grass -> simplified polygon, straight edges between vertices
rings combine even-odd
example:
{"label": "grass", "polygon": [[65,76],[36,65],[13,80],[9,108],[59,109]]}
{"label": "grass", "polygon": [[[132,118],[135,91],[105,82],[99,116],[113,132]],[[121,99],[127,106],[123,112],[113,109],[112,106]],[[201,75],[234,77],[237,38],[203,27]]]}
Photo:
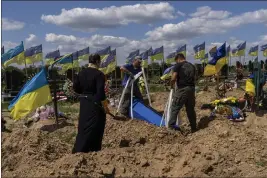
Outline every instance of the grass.
{"label": "grass", "polygon": [[77,107],[73,106],[73,103],[67,102],[59,102],[58,105],[59,110],[64,113],[66,114],[77,113],[79,112],[79,107]]}

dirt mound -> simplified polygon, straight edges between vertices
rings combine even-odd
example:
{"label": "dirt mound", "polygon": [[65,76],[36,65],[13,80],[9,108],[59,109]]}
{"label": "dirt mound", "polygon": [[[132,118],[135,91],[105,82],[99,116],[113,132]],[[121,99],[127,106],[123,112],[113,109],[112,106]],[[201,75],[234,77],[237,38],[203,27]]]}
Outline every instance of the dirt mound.
{"label": "dirt mound", "polygon": [[[267,125],[266,114],[262,117],[257,117],[255,114],[249,113],[246,122],[235,123],[221,117],[212,120],[208,117],[210,112],[199,110],[199,106],[215,99],[215,94],[208,92],[202,92],[197,95],[197,104],[196,108],[200,130],[193,134],[182,135],[178,132],[170,131],[165,128],[160,128],[138,120],[130,120],[124,121],[114,120],[108,117],[106,127],[103,143],[103,150],[97,153],[79,154],[71,155],[71,151],[76,134],[75,121],[60,122],[60,129],[55,129],[54,123],[38,123],[29,128],[17,127],[13,127],[12,133],[2,133],[2,176],[9,177],[19,176],[26,177],[88,176],[95,177],[111,176],[120,177],[168,177],[195,176],[202,177],[229,176],[244,177],[267,176]],[[163,109],[169,93],[160,93],[152,96],[153,106],[159,110]],[[186,114],[182,110],[183,129],[189,129]]]}

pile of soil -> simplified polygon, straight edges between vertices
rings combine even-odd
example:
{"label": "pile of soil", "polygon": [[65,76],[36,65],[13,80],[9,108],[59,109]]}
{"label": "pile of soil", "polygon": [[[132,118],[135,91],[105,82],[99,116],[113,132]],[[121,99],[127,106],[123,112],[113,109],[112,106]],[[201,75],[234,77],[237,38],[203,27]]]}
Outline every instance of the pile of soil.
{"label": "pile of soil", "polygon": [[[101,177],[105,176],[126,177],[160,177],[165,176],[169,177],[194,176],[202,177],[229,176],[244,176],[248,177],[267,176],[267,119],[266,114],[260,117],[250,112],[245,122],[235,123],[219,116],[212,121],[209,117],[209,111],[203,111],[199,109],[202,104],[210,102],[216,98],[215,94],[209,91],[199,93],[197,96],[196,110],[198,119],[199,131],[192,134],[181,134],[181,133],[154,126],[145,122],[137,120],[125,120],[127,121],[113,120],[108,116],[103,144],[103,151],[84,154],[80,153],[75,155],[71,154],[72,147],[75,140],[76,132],[76,120],[60,121],[60,128],[57,130],[52,121],[42,122],[34,124],[29,128],[22,127],[19,122],[13,124],[11,133],[2,133],[2,176],[9,177],[20,176],[24,177],[71,176],[82,176]],[[168,93],[157,93],[152,95],[153,106],[161,112],[168,98]],[[182,109],[181,118],[183,122],[182,128],[187,131],[189,127],[185,112]],[[242,91],[233,91],[230,95],[238,97],[242,95]]]}

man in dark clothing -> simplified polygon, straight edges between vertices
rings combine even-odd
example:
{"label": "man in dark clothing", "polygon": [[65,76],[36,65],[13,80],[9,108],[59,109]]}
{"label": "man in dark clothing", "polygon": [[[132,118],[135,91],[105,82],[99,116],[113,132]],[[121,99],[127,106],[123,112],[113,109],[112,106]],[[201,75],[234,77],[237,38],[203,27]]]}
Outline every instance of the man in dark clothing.
{"label": "man in dark clothing", "polygon": [[196,69],[194,65],[186,61],[184,55],[182,54],[177,54],[175,58],[176,64],[173,70],[173,72],[171,80],[171,86],[173,89],[176,82],[177,86],[177,89],[174,94],[171,109],[171,114],[170,119],[168,124],[171,129],[179,130],[179,127],[176,126],[177,116],[181,108],[185,105],[188,118],[190,123],[192,133],[196,131],[196,114],[194,109],[195,105],[195,85],[196,73]]}
{"label": "man in dark clothing", "polygon": [[[127,64],[121,67],[121,71],[123,71],[125,75],[123,80],[122,85],[125,87],[130,76],[130,79],[133,79],[135,75],[142,71],[141,66],[141,59],[143,59],[139,56],[136,56],[132,63],[131,64]],[[124,95],[124,100],[122,101],[122,105],[120,109],[120,114],[123,116],[128,117],[129,115],[129,110],[131,98],[131,87],[129,84]],[[138,80],[139,82],[138,78],[134,83],[133,90],[133,95],[137,98],[141,100],[143,100],[142,95],[140,91],[138,85]]]}

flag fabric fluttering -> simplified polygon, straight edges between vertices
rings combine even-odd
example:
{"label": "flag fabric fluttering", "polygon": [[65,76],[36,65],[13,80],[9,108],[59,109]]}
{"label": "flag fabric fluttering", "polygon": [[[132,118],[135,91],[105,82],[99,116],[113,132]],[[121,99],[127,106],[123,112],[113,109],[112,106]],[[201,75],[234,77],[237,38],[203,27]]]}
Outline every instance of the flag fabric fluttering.
{"label": "flag fabric fluttering", "polygon": [[152,53],[151,58],[152,61],[159,60],[163,60],[164,58],[164,49],[162,45],[161,47],[154,49]]}
{"label": "flag fabric fluttering", "polygon": [[238,49],[236,48],[234,49],[232,49],[231,54],[232,57],[238,57]]}
{"label": "flag fabric fluttering", "polygon": [[135,57],[140,55],[140,53],[139,49],[137,50],[136,50],[130,53],[126,59],[126,64],[132,63],[132,61]]}
{"label": "flag fabric fluttering", "polygon": [[1,63],[4,64],[4,67],[8,67],[11,64],[15,63],[19,65],[23,65],[24,64],[25,66],[25,55],[23,42],[21,42],[21,44],[12,49],[9,50],[1,56]]}
{"label": "flag fabric fluttering", "polygon": [[203,44],[197,45],[194,47],[195,57],[194,55],[195,59],[203,59],[205,56],[205,42],[201,43]]}
{"label": "flag fabric fluttering", "polygon": [[149,53],[148,50],[145,51],[139,55],[142,57],[142,62],[141,66],[144,68],[148,68],[148,53]]}
{"label": "flag fabric fluttering", "polygon": [[148,51],[148,56],[151,56],[153,52],[153,50],[151,46],[147,51]]}
{"label": "flag fabric fluttering", "polygon": [[240,56],[245,56],[246,42],[246,41],[242,43],[237,46],[238,52],[237,50],[237,55]]}
{"label": "flag fabric fluttering", "polygon": [[178,47],[176,51],[177,54],[181,53],[182,54],[186,57],[186,43],[185,45]]}
{"label": "flag fabric fluttering", "polygon": [[54,63],[55,59],[60,57],[60,51],[58,50],[54,51],[53,51],[46,54],[45,59],[45,64],[49,64],[50,65]]}
{"label": "flag fabric fluttering", "polygon": [[25,56],[26,64],[32,64],[36,62],[41,62],[43,58],[42,48],[42,44],[40,45],[29,48],[25,50]]}
{"label": "flag fabric fluttering", "polygon": [[86,48],[85,48],[81,50],[78,51],[78,60],[81,61],[88,61],[89,59],[89,47],[88,47]]}
{"label": "flag fabric fluttering", "polygon": [[71,54],[67,54],[63,56],[59,56],[61,57],[55,59],[54,63],[51,65],[60,64],[66,64],[74,62],[73,61],[73,55]]}
{"label": "flag fabric fluttering", "polygon": [[176,52],[173,52],[169,54],[166,58],[166,63],[169,64],[173,64],[171,63],[175,62],[175,60]]}
{"label": "flag fabric fluttering", "polygon": [[46,70],[43,68],[39,73],[34,76],[31,80],[26,83],[18,94],[11,102],[8,108],[11,112],[11,117],[16,120],[18,120],[26,116],[39,107],[48,103],[52,101],[51,94],[46,74]]}
{"label": "flag fabric fluttering", "polygon": [[258,44],[257,46],[251,47],[249,51],[249,55],[252,56],[258,56]]}
{"label": "flag fabric fluttering", "polygon": [[206,53],[204,58],[200,60],[202,61],[200,62],[207,64],[208,62],[208,53]]}
{"label": "flag fabric fluttering", "polygon": [[226,55],[226,43],[223,44],[223,45],[216,50],[216,54],[208,63],[204,70],[204,76],[209,76],[219,73],[222,68],[222,67],[228,63],[228,59]]}
{"label": "flag fabric fluttering", "polygon": [[161,77],[161,80],[165,80],[171,78],[173,70],[173,69],[175,65],[172,66],[166,69]]}
{"label": "flag fabric fluttering", "polygon": [[211,58],[215,56],[217,51],[217,46],[215,46],[211,48],[209,52]]}
{"label": "flag fabric fluttering", "polygon": [[102,62],[100,66],[99,70],[101,70],[105,75],[110,73],[114,71],[116,68],[116,49],[114,49],[114,51],[113,49],[107,57],[106,57],[105,61]]}
{"label": "flag fabric fluttering", "polygon": [[96,52],[96,53],[100,55],[101,59],[101,61],[105,61],[108,56],[109,55],[111,51],[111,47],[109,46],[105,48]]}
{"label": "flag fabric fluttering", "polygon": [[267,57],[267,44],[261,46],[261,51],[263,51],[263,56]]}

